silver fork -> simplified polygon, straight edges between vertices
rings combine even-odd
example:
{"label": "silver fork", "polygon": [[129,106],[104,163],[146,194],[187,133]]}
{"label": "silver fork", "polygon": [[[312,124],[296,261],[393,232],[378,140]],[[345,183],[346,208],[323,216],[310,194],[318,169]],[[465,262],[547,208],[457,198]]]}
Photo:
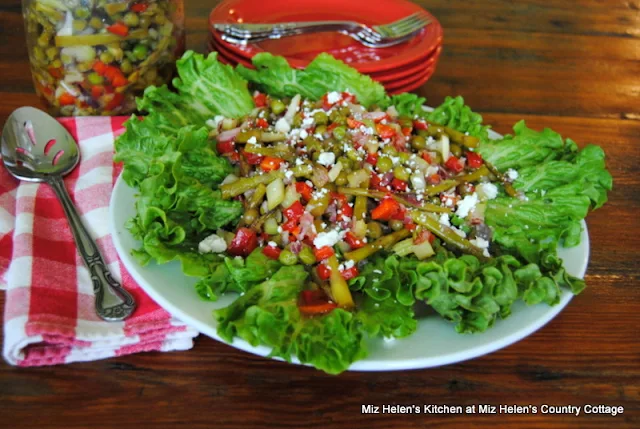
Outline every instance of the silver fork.
{"label": "silver fork", "polygon": [[424,12],[417,12],[402,19],[386,24],[369,27],[363,24],[353,21],[324,21],[290,22],[270,24],[232,24],[226,23],[212,24],[215,29],[222,32],[222,39],[230,43],[239,44],[253,43],[265,40],[318,32],[326,32],[333,31],[348,35],[366,46],[376,48],[392,46],[404,42],[412,37],[423,28],[432,22]]}

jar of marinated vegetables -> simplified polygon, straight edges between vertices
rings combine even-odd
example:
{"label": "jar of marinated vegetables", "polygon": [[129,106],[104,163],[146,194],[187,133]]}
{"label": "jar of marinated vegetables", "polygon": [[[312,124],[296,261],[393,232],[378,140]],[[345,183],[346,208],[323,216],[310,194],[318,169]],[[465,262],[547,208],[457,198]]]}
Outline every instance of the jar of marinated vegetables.
{"label": "jar of marinated vegetables", "polygon": [[108,115],[129,114],[135,110],[135,97],[140,96],[147,86],[168,83],[173,75],[176,60],[184,51],[184,0],[23,0],[23,8],[31,67],[36,90],[49,107],[51,114],[59,116]]}

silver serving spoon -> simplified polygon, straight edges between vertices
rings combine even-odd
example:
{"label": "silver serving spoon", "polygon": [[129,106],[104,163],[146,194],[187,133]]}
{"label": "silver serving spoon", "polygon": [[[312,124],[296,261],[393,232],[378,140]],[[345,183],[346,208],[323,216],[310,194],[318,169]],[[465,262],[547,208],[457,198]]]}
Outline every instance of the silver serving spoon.
{"label": "silver serving spoon", "polygon": [[1,151],[3,161],[10,174],[20,180],[31,182],[44,182],[52,187],[62,205],[72,231],[78,250],[90,272],[94,287],[96,312],[103,319],[109,321],[120,321],[129,316],[134,310],[136,305],[132,296],[116,281],[112,277],[95,243],[84,226],[64,185],[62,177],[72,171],[79,161],[80,156],[77,144],[67,130],[52,117],[42,111],[32,107],[23,107],[14,111],[7,121],[2,132]]}

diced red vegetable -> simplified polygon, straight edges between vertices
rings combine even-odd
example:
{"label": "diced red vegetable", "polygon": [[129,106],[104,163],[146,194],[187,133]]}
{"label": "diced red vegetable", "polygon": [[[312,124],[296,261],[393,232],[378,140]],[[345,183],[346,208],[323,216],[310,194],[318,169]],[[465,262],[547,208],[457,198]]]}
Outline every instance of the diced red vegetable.
{"label": "diced red vegetable", "polygon": [[411,222],[405,222],[404,227],[405,225],[405,229],[412,231],[416,229],[417,227],[415,223]]}
{"label": "diced red vegetable", "polygon": [[434,185],[435,185],[440,183],[442,179],[440,175],[436,173],[437,174],[431,174],[433,175],[429,176],[427,180],[429,184]]}
{"label": "diced red vegetable", "polygon": [[351,118],[347,118],[347,124],[349,128],[354,129],[364,125],[364,123],[357,120]]}
{"label": "diced red vegetable", "polygon": [[372,210],[371,215],[373,220],[391,220],[400,210],[400,204],[392,198],[384,198],[378,206]]}
{"label": "diced red vegetable", "polygon": [[123,23],[121,22],[117,22],[107,27],[107,31],[108,31],[114,34],[124,37],[128,35],[129,31],[129,27]]}
{"label": "diced red vegetable", "polygon": [[148,6],[149,6],[147,2],[139,2],[132,5],[131,6],[131,11],[138,13],[141,13],[147,10]]}
{"label": "diced red vegetable", "polygon": [[423,152],[421,156],[422,156],[423,160],[430,164],[432,163],[432,159],[428,152]]}
{"label": "diced red vegetable", "polygon": [[357,99],[355,95],[347,92],[343,92],[341,93],[342,97],[342,100],[345,102],[354,104],[358,103]]}
{"label": "diced red vegetable", "polygon": [[256,232],[250,229],[245,227],[240,227],[236,233],[236,235],[231,242],[227,250],[227,252],[233,256],[239,256],[246,257],[258,246],[258,242]]}
{"label": "diced red vegetable", "polygon": [[394,215],[392,215],[391,219],[395,220],[399,220],[404,221],[406,217],[406,209],[404,208],[405,207],[401,205],[400,204],[399,209]]}
{"label": "diced red vegetable", "polygon": [[283,159],[275,157],[267,156],[262,160],[262,161],[260,165],[262,170],[266,172],[277,170],[281,167],[280,166],[284,161]]}
{"label": "diced red vegetable", "polygon": [[391,119],[389,115],[385,113],[385,114],[375,119],[374,120],[375,123],[378,123],[384,121],[389,121]]}
{"label": "diced red vegetable", "polygon": [[[265,156],[262,155],[248,152],[244,150],[243,149],[242,154],[246,160],[249,165],[260,165]],[[233,145],[232,141],[230,143]],[[219,143],[218,146],[220,145]]]}
{"label": "diced red vegetable", "polygon": [[337,304],[333,303],[322,289],[316,290],[305,290],[300,293],[299,308],[302,313],[308,315],[312,315],[325,314],[338,307]]}
{"label": "diced red vegetable", "polygon": [[391,185],[394,190],[400,192],[404,192],[407,190],[408,186],[407,182],[396,178],[395,178],[391,181]]}
{"label": "diced red vegetable", "polygon": [[76,101],[76,98],[72,95],[68,93],[64,93],[59,96],[58,101],[61,106],[73,105]]}
{"label": "diced red vegetable", "polygon": [[376,130],[379,136],[384,139],[388,139],[393,138],[396,134],[396,130],[392,127],[388,125],[379,123],[377,124],[376,125]]}
{"label": "diced red vegetable", "polygon": [[425,121],[421,120],[414,120],[413,123],[414,128],[417,130],[426,130],[428,129],[428,125]]}
{"label": "diced red vegetable", "polygon": [[327,129],[328,132],[332,132],[338,125],[338,123],[336,122],[334,122],[328,126]]}
{"label": "diced red vegetable", "polygon": [[355,234],[350,231],[346,233],[345,237],[345,241],[351,248],[352,249],[357,249],[362,247],[366,244],[365,243],[362,239],[358,238]]}
{"label": "diced red vegetable", "polygon": [[256,107],[262,107],[266,106],[267,102],[267,98],[266,94],[262,93],[257,93],[253,98]]}
{"label": "diced red vegetable", "polygon": [[99,60],[98,60],[94,63],[93,68],[93,70],[97,73],[102,76],[104,75],[107,68],[107,65],[101,61]]}
{"label": "diced red vegetable", "polygon": [[353,209],[348,203],[347,196],[342,194],[336,193],[331,193],[332,200],[336,201],[339,215],[338,220],[345,220],[346,218],[350,218],[353,214]]}
{"label": "diced red vegetable", "polygon": [[315,256],[318,261],[322,261],[334,255],[335,253],[332,247],[329,246],[325,246],[318,249],[315,249],[314,252]]}
{"label": "diced red vegetable", "polygon": [[91,87],[91,92],[92,98],[97,99],[103,94],[105,90],[104,86],[98,85],[96,85]]}
{"label": "diced red vegetable", "polygon": [[429,231],[424,229],[419,232],[414,240],[414,244],[420,244],[426,241],[428,241],[432,244],[435,240],[436,236]]}
{"label": "diced red vegetable", "polygon": [[318,264],[316,269],[319,277],[323,280],[328,280],[331,276],[331,270],[329,266],[323,263],[319,263],[321,264]]}
{"label": "diced red vegetable", "polygon": [[62,68],[58,67],[49,67],[48,70],[49,73],[53,78],[58,79],[62,79],[63,77],[63,72]]}
{"label": "diced red vegetable", "polygon": [[372,165],[376,165],[378,161],[378,158],[379,156],[377,152],[373,153],[368,153],[365,160],[368,163]]}
{"label": "diced red vegetable", "polygon": [[298,224],[298,220],[288,220],[288,221],[282,224],[281,226],[283,231],[285,231],[293,234],[297,236],[300,233],[301,229]]}
{"label": "diced red vegetable", "polygon": [[217,144],[217,150],[219,154],[226,154],[231,153],[235,151],[235,143],[233,140],[229,140],[231,141],[219,142]]}
{"label": "diced red vegetable", "polygon": [[268,128],[269,124],[268,125],[268,121],[263,118],[258,118],[256,121],[256,123],[257,127],[262,128]]}
{"label": "diced red vegetable", "polygon": [[121,106],[124,100],[124,94],[120,93],[114,93],[112,99],[105,107],[106,110],[113,110],[118,107]]}
{"label": "diced red vegetable", "polygon": [[287,217],[288,221],[299,221],[305,210],[303,205],[299,201],[295,201],[290,207],[284,209],[283,214]]}
{"label": "diced red vegetable", "polygon": [[467,160],[467,164],[472,168],[478,168],[482,166],[483,162],[481,155],[475,152],[467,152],[466,155]]}
{"label": "diced red vegetable", "polygon": [[279,257],[282,250],[279,247],[275,246],[267,246],[263,248],[262,253],[266,256],[271,259],[277,260]]}
{"label": "diced red vegetable", "polygon": [[359,272],[356,266],[340,271],[342,276],[345,280],[349,280],[353,278],[358,276]]}
{"label": "diced red vegetable", "polygon": [[128,85],[128,79],[121,73],[113,75],[115,76],[111,80],[111,82],[114,87],[120,87]]}
{"label": "diced red vegetable", "polygon": [[459,173],[463,171],[464,167],[462,163],[458,158],[454,156],[450,156],[444,164],[447,169],[455,173]]}
{"label": "diced red vegetable", "polygon": [[[337,102],[335,103],[330,103],[328,100],[328,94],[324,94],[321,99],[322,103],[322,106],[324,110],[328,110],[332,108]],[[340,101],[342,100],[337,101],[339,102]]]}
{"label": "diced red vegetable", "polygon": [[401,128],[401,131],[404,136],[410,136],[412,132],[412,128],[406,127],[405,128]]}
{"label": "diced red vegetable", "polygon": [[311,200],[313,188],[311,186],[304,182],[296,182],[296,192],[301,195],[303,199],[307,201]]}

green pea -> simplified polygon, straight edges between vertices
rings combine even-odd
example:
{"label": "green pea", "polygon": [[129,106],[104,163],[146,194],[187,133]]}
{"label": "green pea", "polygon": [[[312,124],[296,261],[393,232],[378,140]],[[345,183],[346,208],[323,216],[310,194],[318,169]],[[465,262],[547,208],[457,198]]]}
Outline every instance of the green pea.
{"label": "green pea", "polygon": [[87,22],[83,20],[74,20],[72,24],[72,28],[74,33],[78,33],[81,32],[86,29],[87,25]]}
{"label": "green pea", "polygon": [[321,154],[321,152],[320,151],[316,151],[314,152],[313,152],[311,157],[314,162],[316,162],[318,161]]}
{"label": "green pea", "polygon": [[55,47],[48,47],[46,51],[46,55],[49,60],[52,60],[56,58],[58,54],[58,49]]}
{"label": "green pea", "polygon": [[46,60],[46,56],[45,53],[42,48],[38,47],[35,47],[33,50],[33,55],[36,61],[40,63],[40,62],[44,62]]}
{"label": "green pea", "polygon": [[97,73],[93,72],[95,73],[91,73],[87,76],[87,80],[93,85],[99,85],[103,84],[104,80],[104,78]]}
{"label": "green pea", "polygon": [[293,118],[292,125],[293,128],[297,128],[301,127],[303,119],[303,117],[301,113],[299,112],[295,114]]}
{"label": "green pea", "polygon": [[398,158],[399,156],[401,162],[405,163],[408,162],[411,156],[410,153],[406,152],[401,152],[398,154]]}
{"label": "green pea", "polygon": [[349,159],[354,162],[357,162],[361,160],[361,156],[354,150],[349,150],[346,154]]}
{"label": "green pea", "polygon": [[280,254],[278,259],[281,264],[288,266],[295,265],[298,261],[298,257],[292,252],[290,250],[284,249]]}
{"label": "green pea", "polygon": [[414,135],[411,139],[411,145],[413,149],[419,150],[426,149],[427,146],[425,137],[420,135]]}
{"label": "green pea", "polygon": [[333,110],[329,116],[329,118],[331,122],[336,123],[340,125],[342,125],[346,123],[346,116],[341,115],[337,110]]}
{"label": "green pea", "polygon": [[103,26],[103,21],[99,18],[95,16],[90,19],[89,24],[90,27],[97,30],[101,29]]}
{"label": "green pea", "polygon": [[125,15],[123,19],[124,24],[130,27],[134,27],[138,26],[140,21],[139,17],[136,13],[130,12],[126,14]]}
{"label": "green pea", "polygon": [[341,171],[335,181],[335,184],[339,186],[345,186],[348,182],[347,174],[345,171]]}
{"label": "green pea", "polygon": [[467,234],[470,234],[472,230],[470,226],[466,224],[464,224],[458,228],[460,229]]}
{"label": "green pea", "polygon": [[451,217],[451,224],[455,226],[459,226],[463,224],[464,223],[464,219],[456,215],[455,215]]}
{"label": "green pea", "polygon": [[163,25],[167,22],[167,18],[165,14],[163,13],[157,13],[159,14],[155,15],[155,22],[159,25]]}
{"label": "green pea", "polygon": [[409,179],[409,174],[404,167],[403,167],[399,165],[394,168],[393,173],[395,177],[396,178],[403,181],[408,181]]}
{"label": "green pea", "polygon": [[384,156],[379,158],[376,167],[381,173],[386,173],[390,171],[393,167],[393,163],[391,159],[388,157]]}
{"label": "green pea", "polygon": [[404,228],[404,224],[402,220],[398,220],[394,219],[390,221],[389,220],[389,225],[392,230],[394,231],[398,231]]}
{"label": "green pea", "polygon": [[72,64],[74,61],[73,57],[67,54],[61,54],[60,58],[63,63],[63,64],[68,65]]}
{"label": "green pea", "polygon": [[342,156],[338,158],[338,162],[340,162],[343,167],[343,170],[351,170],[353,167],[353,161],[347,157]]}
{"label": "green pea", "polygon": [[321,135],[325,133],[327,129],[326,125],[318,125],[315,130],[315,133],[320,134],[322,134]]}
{"label": "green pea", "polygon": [[55,68],[61,68],[63,65],[60,59],[57,59],[51,62],[51,66]]}
{"label": "green pea", "polygon": [[346,136],[346,127],[342,126],[335,127],[333,131],[333,136],[338,140],[343,140]]}
{"label": "green pea", "polygon": [[134,55],[138,60],[142,60],[146,58],[148,54],[148,47],[145,45],[141,44],[137,44],[133,49],[132,51]]}
{"label": "green pea", "polygon": [[319,125],[326,125],[328,122],[328,116],[323,112],[317,112],[313,114],[314,122]]}
{"label": "green pea", "polygon": [[281,114],[286,108],[285,104],[280,100],[276,98],[272,98],[270,102],[270,107],[273,113],[277,115]]}
{"label": "green pea", "polygon": [[91,12],[88,8],[84,7],[78,7],[74,9],[74,14],[77,19],[81,19],[84,20],[88,18],[91,14]]}
{"label": "green pea", "polygon": [[139,20],[139,27],[146,30],[147,29],[148,29],[151,24],[151,17],[147,16],[142,16]]}
{"label": "green pea", "polygon": [[120,67],[122,72],[127,75],[133,72],[133,66],[131,63],[128,59],[126,59],[122,61]]}
{"label": "green pea", "polygon": [[462,150],[461,146],[455,143],[451,143],[453,144],[450,144],[450,151],[454,156],[459,157],[462,155]]}
{"label": "green pea", "polygon": [[382,236],[383,231],[381,225],[377,222],[369,222],[367,225],[367,236],[373,239],[376,239]]}
{"label": "green pea", "polygon": [[409,117],[405,116],[401,116],[398,118],[398,122],[402,129],[403,128],[412,128],[413,126],[413,120]]}
{"label": "green pea", "polygon": [[397,156],[397,151],[394,147],[389,144],[382,147],[382,153],[386,155],[395,156]]}
{"label": "green pea", "polygon": [[109,64],[113,62],[114,61],[114,57],[110,52],[106,51],[105,51],[100,54],[100,61],[106,64]]}
{"label": "green pea", "polygon": [[339,111],[341,115],[346,117],[350,116],[352,112],[351,112],[350,108],[345,106],[345,107],[340,108]]}
{"label": "green pea", "polygon": [[303,263],[307,265],[311,265],[315,263],[316,262],[316,258],[313,251],[312,250],[309,246],[304,246],[301,250],[298,255],[298,257],[301,261]]}

